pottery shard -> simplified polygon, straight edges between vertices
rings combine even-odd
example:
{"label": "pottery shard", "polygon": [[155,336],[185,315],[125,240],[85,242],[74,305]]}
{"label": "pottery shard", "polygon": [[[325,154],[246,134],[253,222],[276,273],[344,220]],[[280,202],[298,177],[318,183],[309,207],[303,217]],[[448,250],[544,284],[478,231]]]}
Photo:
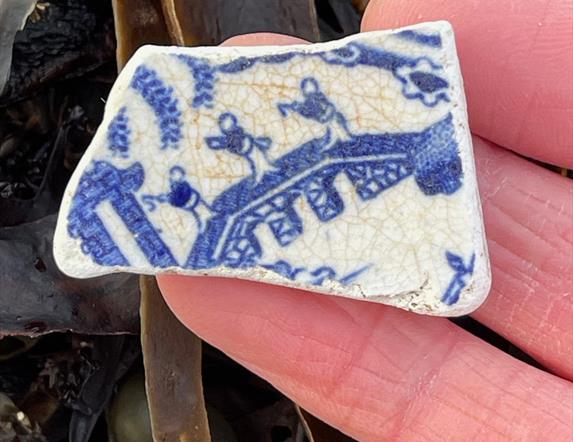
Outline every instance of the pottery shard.
{"label": "pottery shard", "polygon": [[392,305],[420,313],[448,316],[465,314],[477,308],[488,294],[491,279],[462,84],[452,29],[447,22],[432,22],[397,30],[358,34],[339,41],[305,46],[193,48],[148,46],[140,49],[124,68],[110,94],[103,121],[68,186],[60,211],[54,246],[57,263],[66,274],[82,278],[118,271],[147,274],[172,273],[242,278]]}

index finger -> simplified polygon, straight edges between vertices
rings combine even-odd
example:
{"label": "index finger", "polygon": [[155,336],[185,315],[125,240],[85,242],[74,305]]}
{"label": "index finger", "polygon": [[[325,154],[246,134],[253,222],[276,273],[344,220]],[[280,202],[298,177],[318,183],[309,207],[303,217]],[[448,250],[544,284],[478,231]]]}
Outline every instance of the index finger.
{"label": "index finger", "polygon": [[573,0],[490,0],[468,1],[418,0],[372,0],[365,13],[362,25],[362,31],[398,27],[425,21],[448,19],[454,27],[467,97],[471,128],[473,132],[498,144],[530,157],[569,168],[573,167]]}

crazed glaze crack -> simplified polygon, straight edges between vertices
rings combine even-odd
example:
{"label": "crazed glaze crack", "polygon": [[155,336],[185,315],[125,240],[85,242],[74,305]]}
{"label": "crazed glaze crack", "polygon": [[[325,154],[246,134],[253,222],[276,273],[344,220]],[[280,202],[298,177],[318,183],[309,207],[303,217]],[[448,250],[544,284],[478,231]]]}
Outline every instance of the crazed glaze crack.
{"label": "crazed glaze crack", "polygon": [[196,274],[243,278],[389,304],[422,313],[452,315],[467,313],[479,305],[489,290],[490,276],[462,86],[451,29],[444,21],[397,30],[363,34],[329,44],[268,48],[143,48],[123,70],[109,98],[105,118],[66,191],[56,234],[55,258],[62,269],[73,276],[87,277],[114,271]]}

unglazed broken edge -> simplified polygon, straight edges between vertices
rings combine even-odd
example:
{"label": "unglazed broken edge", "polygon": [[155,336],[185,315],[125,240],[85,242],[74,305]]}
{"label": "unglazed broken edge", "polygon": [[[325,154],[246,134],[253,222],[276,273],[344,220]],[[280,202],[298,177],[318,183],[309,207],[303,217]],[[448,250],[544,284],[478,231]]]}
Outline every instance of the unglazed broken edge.
{"label": "unglazed broken edge", "polygon": [[392,305],[419,313],[444,316],[464,315],[478,308],[489,292],[491,278],[461,76],[451,26],[446,22],[432,22],[395,30],[365,33],[328,43],[294,46],[190,48],[146,46],[140,49],[123,69],[111,91],[102,124],[68,184],[59,215],[54,244],[54,256],[60,269],[70,276],[84,278],[115,272],[148,274],[171,273],[242,278]]}

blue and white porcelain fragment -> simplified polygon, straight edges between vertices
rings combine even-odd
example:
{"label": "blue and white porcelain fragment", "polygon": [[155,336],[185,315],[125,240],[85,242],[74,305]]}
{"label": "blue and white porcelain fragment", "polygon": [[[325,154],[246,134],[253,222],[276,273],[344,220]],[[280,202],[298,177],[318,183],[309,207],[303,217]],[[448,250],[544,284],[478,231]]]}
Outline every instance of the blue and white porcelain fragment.
{"label": "blue and white porcelain fragment", "polygon": [[169,273],[237,277],[388,304],[423,314],[453,316],[467,313],[478,307],[488,294],[491,279],[462,84],[452,29],[447,22],[434,22],[397,30],[365,33],[334,42],[304,46],[192,48],[146,46],[138,51],[121,73],[107,101],[104,119],[68,186],[58,220],[54,250],[58,266],[69,275],[82,278],[120,271],[146,274]]}

